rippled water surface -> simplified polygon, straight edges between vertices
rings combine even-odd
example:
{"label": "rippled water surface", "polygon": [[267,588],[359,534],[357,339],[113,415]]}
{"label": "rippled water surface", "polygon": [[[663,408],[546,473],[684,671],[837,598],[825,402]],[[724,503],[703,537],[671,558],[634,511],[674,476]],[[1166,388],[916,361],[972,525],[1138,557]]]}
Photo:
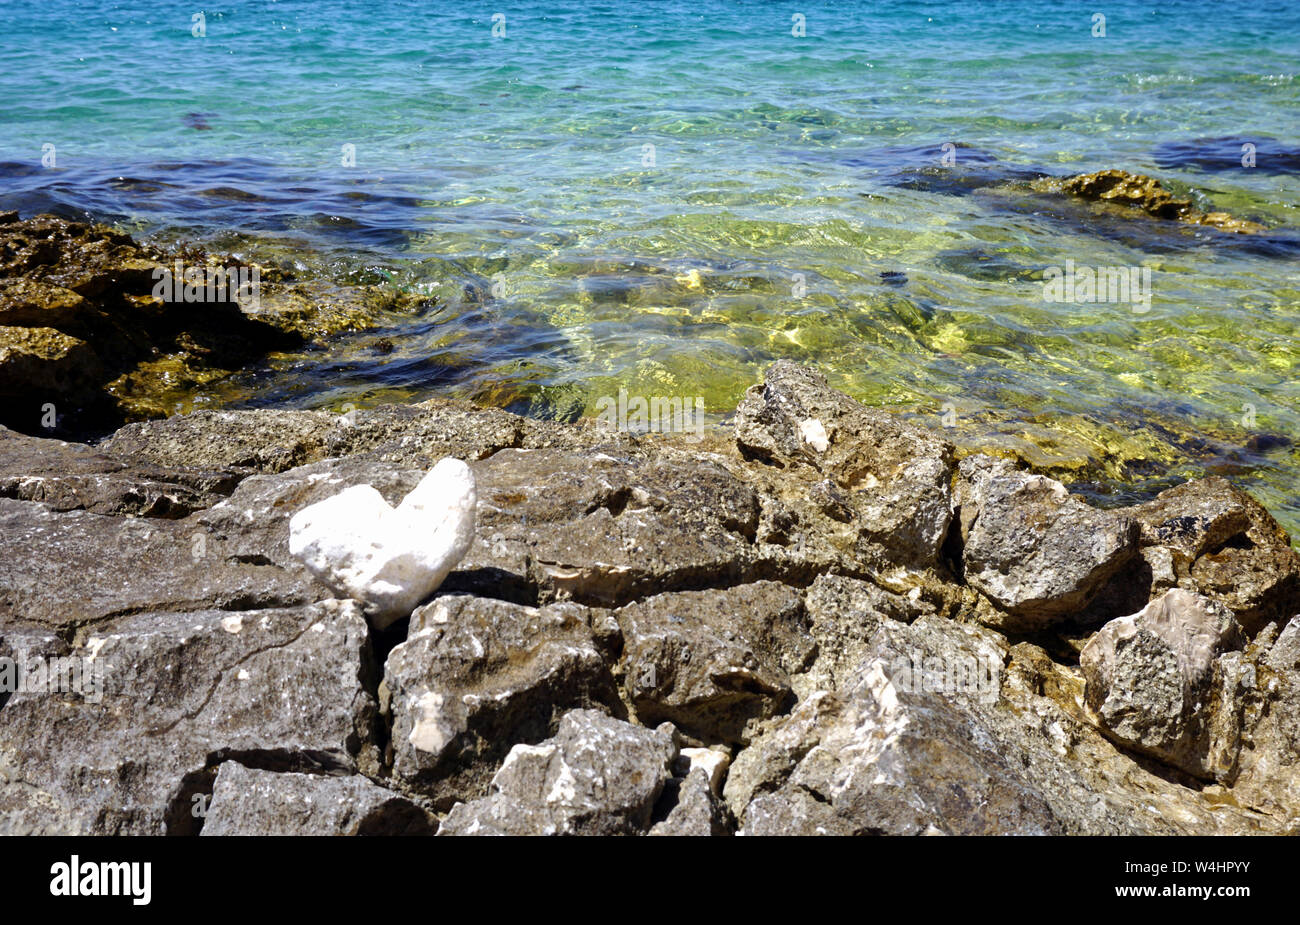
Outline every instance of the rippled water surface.
{"label": "rippled water surface", "polygon": [[[834,3],[611,2],[231,3],[206,11],[206,36],[193,36],[192,3],[6,3],[0,55],[0,207],[94,216],[159,241],[192,240],[337,280],[412,289],[436,297],[438,307],[199,389],[175,410],[224,404],[322,407],[453,394],[544,416],[592,414],[601,395],[702,396],[710,413],[725,414],[775,357],[811,362],[853,395],[948,429],[961,444],[1011,447],[1103,498],[1125,500],[1195,472],[1227,472],[1253,488],[1294,533],[1300,522],[1296,496],[1300,275],[1300,3],[1106,2],[1106,37],[1093,37],[1092,8],[1053,2]],[[1245,237],[1110,214],[1029,193],[1025,179],[1114,167],[1154,174],[1201,204],[1265,223],[1267,234]],[[1150,266],[1151,306],[1045,302],[1041,272],[1070,260],[1081,266]],[[1241,166],[1244,142],[1256,145],[1256,167]],[[41,166],[45,144],[55,145],[56,166]],[[495,12],[504,13],[505,37],[492,36]]]}

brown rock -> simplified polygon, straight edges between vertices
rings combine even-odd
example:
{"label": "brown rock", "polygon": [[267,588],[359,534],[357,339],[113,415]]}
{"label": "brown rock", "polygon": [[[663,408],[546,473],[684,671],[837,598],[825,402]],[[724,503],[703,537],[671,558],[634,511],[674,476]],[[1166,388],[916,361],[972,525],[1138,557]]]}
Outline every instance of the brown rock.
{"label": "brown rock", "polygon": [[1159,181],[1151,177],[1113,169],[1059,179],[1051,178],[1033,182],[1034,188],[1064,192],[1087,200],[1118,204],[1138,209],[1154,217],[1188,223],[1208,226],[1235,233],[1257,233],[1266,229],[1258,223],[1236,218],[1222,212],[1205,213],[1196,208],[1189,199],[1177,198],[1162,187]]}

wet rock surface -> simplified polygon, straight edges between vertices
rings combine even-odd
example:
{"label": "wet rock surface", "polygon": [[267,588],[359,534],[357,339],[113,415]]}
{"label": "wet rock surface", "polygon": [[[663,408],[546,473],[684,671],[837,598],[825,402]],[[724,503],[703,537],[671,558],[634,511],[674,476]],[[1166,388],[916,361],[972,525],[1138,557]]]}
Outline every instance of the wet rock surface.
{"label": "wet rock surface", "polygon": [[[33,432],[40,428],[58,435],[99,435],[127,421],[164,416],[182,404],[186,389],[221,378],[274,352],[299,348],[329,335],[373,326],[386,306],[384,294],[365,286],[335,297],[288,278],[283,271],[193,249],[163,251],[106,226],[41,215],[0,224],[0,423]],[[206,285],[216,271],[242,274],[237,285]]]}
{"label": "wet rock surface", "polygon": [[1233,233],[1254,234],[1266,230],[1262,225],[1221,212],[1205,212],[1195,207],[1190,199],[1177,197],[1164,188],[1158,180],[1149,176],[1118,170],[1101,170],[1093,173],[1034,181],[1033,186],[1043,191],[1060,192],[1089,201],[1113,204],[1139,210],[1152,217],[1190,224],[1206,226]]}
{"label": "wet rock surface", "polygon": [[[625,834],[1245,833],[1295,831],[1300,755],[1300,561],[1269,513],[1222,478],[1187,482],[1142,505],[1102,512],[1043,476],[985,457],[955,462],[951,446],[895,417],[860,407],[811,371],[783,362],[744,398],[733,429],[694,443],[523,419],[450,401],[351,412],[210,412],[127,426],[94,447],[0,432],[0,832],[12,833]],[[358,602],[340,600],[289,554],[289,520],[305,507],[364,483],[396,505],[444,455],[466,460],[478,486],[474,544],[440,589],[385,629],[369,625]]]}

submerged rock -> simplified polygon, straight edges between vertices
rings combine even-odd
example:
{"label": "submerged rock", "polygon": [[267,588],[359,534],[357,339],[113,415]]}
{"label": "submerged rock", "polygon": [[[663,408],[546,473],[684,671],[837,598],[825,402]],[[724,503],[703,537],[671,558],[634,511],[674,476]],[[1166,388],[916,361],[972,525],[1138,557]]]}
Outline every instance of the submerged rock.
{"label": "submerged rock", "polygon": [[[1157,166],[1164,170],[1192,169],[1210,172],[1259,172],[1267,174],[1287,174],[1300,172],[1300,149],[1267,136],[1249,135],[1245,136],[1226,136],[1162,142],[1153,149],[1152,156]],[[1243,163],[1243,159],[1249,150],[1251,158],[1249,167]]]}
{"label": "submerged rock", "polygon": [[[293,282],[277,269],[187,248],[170,251],[140,243],[110,228],[40,214],[29,219],[0,222],[0,424],[33,433],[39,428],[65,435],[100,435],[129,420],[163,416],[184,406],[196,386],[229,376],[273,352],[297,348],[340,332],[371,327],[403,299],[374,287],[339,287]],[[228,286],[207,285],[207,280],[234,270],[248,286],[236,297]]]}
{"label": "submerged rock", "polygon": [[1063,178],[1049,178],[1035,181],[1030,185],[1041,192],[1061,192],[1091,201],[1110,203],[1138,209],[1153,217],[1190,224],[1208,226],[1224,231],[1245,234],[1253,234],[1265,231],[1264,226],[1252,221],[1236,218],[1224,212],[1204,212],[1196,208],[1190,199],[1178,198],[1164,188],[1156,178],[1113,169]]}

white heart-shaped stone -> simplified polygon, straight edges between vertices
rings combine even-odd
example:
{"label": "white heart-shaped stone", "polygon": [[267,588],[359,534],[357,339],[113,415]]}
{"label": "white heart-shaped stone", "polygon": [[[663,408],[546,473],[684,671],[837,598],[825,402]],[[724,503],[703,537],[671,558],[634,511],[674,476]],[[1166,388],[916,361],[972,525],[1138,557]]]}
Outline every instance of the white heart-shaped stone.
{"label": "white heart-shaped stone", "polygon": [[475,529],[476,486],[472,471],[463,461],[449,457],[438,462],[394,510],[372,485],[356,485],[296,513],[290,520],[290,554],[304,562],[315,575],[338,592],[363,603],[371,624],[379,630],[408,615],[437,588],[468,551]]}

